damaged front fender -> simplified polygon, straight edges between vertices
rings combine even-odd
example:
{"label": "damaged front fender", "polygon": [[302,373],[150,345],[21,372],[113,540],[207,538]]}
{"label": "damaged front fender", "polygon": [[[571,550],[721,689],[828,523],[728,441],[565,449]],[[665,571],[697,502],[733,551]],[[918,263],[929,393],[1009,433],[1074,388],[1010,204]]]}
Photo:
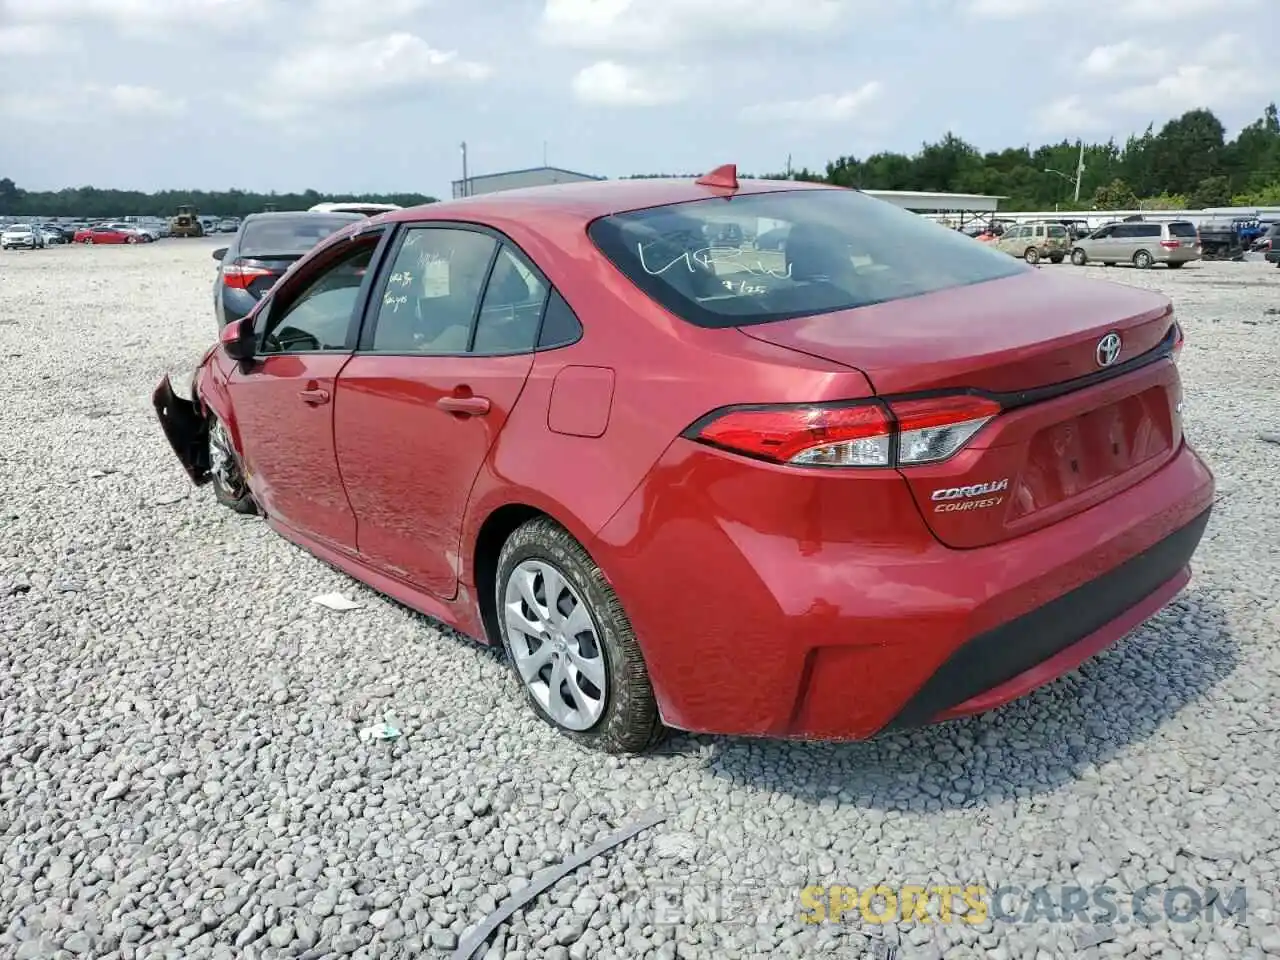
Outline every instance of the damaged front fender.
{"label": "damaged front fender", "polygon": [[201,411],[195,398],[189,399],[178,396],[170,378],[166,373],[153,393],[153,405],[163,430],[169,443],[188,475],[197,486],[202,485],[210,481],[210,469],[208,443],[208,423]]}

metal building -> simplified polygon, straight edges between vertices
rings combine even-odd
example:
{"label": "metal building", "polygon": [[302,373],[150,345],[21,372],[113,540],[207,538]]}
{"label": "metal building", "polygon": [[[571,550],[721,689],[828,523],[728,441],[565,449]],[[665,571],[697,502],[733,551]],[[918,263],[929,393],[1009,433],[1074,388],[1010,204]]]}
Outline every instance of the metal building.
{"label": "metal building", "polygon": [[452,181],[452,197],[457,198],[470,195],[491,193],[505,190],[565,183],[601,180],[605,178],[550,166],[544,166],[470,177],[465,180]]}

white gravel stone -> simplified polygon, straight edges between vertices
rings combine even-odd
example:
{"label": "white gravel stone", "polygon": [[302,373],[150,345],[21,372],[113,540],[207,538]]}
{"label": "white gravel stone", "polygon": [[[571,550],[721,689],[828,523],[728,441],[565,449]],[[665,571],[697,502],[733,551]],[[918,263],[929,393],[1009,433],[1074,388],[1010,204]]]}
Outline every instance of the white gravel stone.
{"label": "white gravel stone", "polygon": [[[74,248],[0,255],[0,925],[0,956],[150,958],[439,955],[538,872],[654,806],[671,819],[567,877],[499,930],[487,955],[512,958],[856,956],[875,939],[901,946],[903,958],[1073,956],[1079,936],[1089,956],[1274,956],[1280,852],[1280,727],[1274,707],[1280,690],[1280,448],[1257,437],[1280,430],[1280,316],[1280,271],[1258,264],[1197,264],[1180,271],[1050,267],[1166,291],[1174,297],[1189,340],[1182,359],[1189,433],[1216,470],[1222,491],[1188,590],[1154,620],[1071,676],[993,715],[847,746],[676,737],[656,756],[624,760],[585,753],[532,717],[500,659],[369,591],[190,487],[163,439],[149,402],[161,373],[193,364],[215,334],[210,301],[215,241],[169,241],[138,248]],[[1067,885],[1087,881],[1129,892],[1143,885],[1248,888],[1248,917],[1186,924],[1102,919],[1072,923],[901,924],[875,930],[797,922],[804,884]],[[401,738],[363,742],[356,733],[393,711]],[[333,591],[360,601],[362,608],[336,615],[311,601]],[[658,898],[676,902],[675,922],[654,907]]]}

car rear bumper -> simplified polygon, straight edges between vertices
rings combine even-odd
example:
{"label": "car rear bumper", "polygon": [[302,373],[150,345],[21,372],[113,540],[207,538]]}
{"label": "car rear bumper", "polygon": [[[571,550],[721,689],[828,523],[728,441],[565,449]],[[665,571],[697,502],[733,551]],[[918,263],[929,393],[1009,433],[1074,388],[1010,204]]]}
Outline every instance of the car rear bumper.
{"label": "car rear bumper", "polygon": [[[1155,614],[1190,580],[1189,561],[1206,527],[1213,498],[1213,475],[1187,445],[1163,468],[1117,496],[1049,527],[986,548],[946,549],[928,534],[913,504],[908,512],[887,484],[859,497],[862,480],[835,480],[845,491],[836,499],[814,486],[834,481],[795,476],[788,508],[780,485],[764,489],[746,475],[761,469],[683,442],[673,447],[654,476],[601,532],[592,550],[613,583],[641,642],[665,722],[678,728],[713,733],[844,740],[989,710],[1069,671]],[[775,519],[787,515],[801,518],[801,528],[784,536]]]}

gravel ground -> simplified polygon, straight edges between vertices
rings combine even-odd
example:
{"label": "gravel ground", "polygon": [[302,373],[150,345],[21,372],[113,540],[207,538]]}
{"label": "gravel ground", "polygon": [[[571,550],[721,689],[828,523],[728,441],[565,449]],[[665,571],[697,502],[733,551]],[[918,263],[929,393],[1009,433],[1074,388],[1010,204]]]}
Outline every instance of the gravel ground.
{"label": "gravel ground", "polygon": [[[165,444],[148,402],[160,374],[192,363],[212,337],[210,241],[171,241],[138,248],[71,248],[0,255],[0,627],[0,957],[402,957],[445,954],[468,928],[543,869],[655,808],[669,819],[565,879],[499,930],[490,958],[872,956],[897,943],[900,957],[1278,957],[1280,605],[1280,507],[1275,493],[1280,448],[1256,437],[1280,426],[1278,382],[1280,271],[1258,264],[1198,264],[1179,272],[1082,268],[1091,274],[1164,290],[1176,298],[1189,339],[1183,360],[1190,432],[1219,475],[1222,497],[1199,555],[1194,584],[1156,619],[1070,677],[992,715],[855,745],[813,745],[675,736],[657,756],[623,761],[582,752],[535,720],[497,657],[378,596],[191,488]],[[1016,919],[868,925],[800,922],[804,884],[1019,886],[1002,904]],[[1166,889],[1219,890],[1222,904],[1243,884],[1247,907],[1234,915],[1162,916]],[[1120,916],[1052,923],[1064,886],[1114,887]],[[390,743],[361,739],[358,732],[390,713],[403,735]],[[340,590],[364,606],[338,614],[311,601]],[[1130,918],[1126,898],[1152,883],[1145,922]]]}

